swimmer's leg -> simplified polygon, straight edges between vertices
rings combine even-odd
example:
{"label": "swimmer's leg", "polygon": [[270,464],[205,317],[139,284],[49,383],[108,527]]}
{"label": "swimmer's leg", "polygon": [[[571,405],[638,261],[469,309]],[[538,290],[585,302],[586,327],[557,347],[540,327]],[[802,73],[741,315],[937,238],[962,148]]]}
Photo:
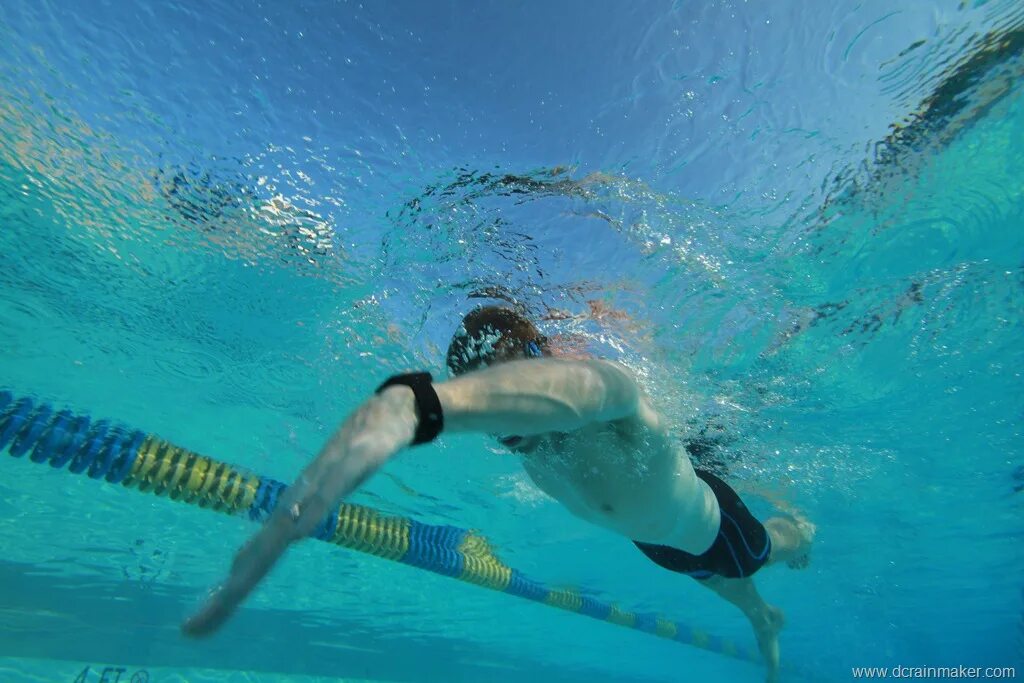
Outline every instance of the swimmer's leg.
{"label": "swimmer's leg", "polygon": [[784,616],[781,610],[765,602],[758,592],[752,578],[728,579],[718,576],[697,582],[705,586],[741,610],[751,623],[760,650],[765,660],[768,670],[766,680],[770,683],[776,681],[779,665],[779,654],[778,635],[784,624]]}

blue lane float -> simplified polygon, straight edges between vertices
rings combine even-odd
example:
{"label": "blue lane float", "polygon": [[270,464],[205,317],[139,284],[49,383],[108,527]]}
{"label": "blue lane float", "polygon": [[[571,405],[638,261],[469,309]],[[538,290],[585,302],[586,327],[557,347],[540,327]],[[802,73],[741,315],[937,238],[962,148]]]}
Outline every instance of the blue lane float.
{"label": "blue lane float", "polygon": [[[0,390],[0,448],[19,460],[29,453],[27,461],[100,480],[228,514],[243,516],[259,522],[273,512],[287,485],[189,451],[150,434],[63,410],[57,412],[49,405]],[[662,615],[631,611],[593,597],[593,592],[574,588],[555,588],[531,579],[503,563],[493,552],[485,537],[460,527],[425,524],[410,518],[386,516],[371,508],[346,503],[333,510],[310,535],[320,540],[617,625],[745,661],[758,661],[754,651]]]}

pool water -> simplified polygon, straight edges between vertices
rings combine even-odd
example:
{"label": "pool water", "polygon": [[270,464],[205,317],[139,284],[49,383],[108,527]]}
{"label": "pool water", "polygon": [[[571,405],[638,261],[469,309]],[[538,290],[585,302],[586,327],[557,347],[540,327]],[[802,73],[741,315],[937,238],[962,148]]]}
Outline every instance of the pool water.
{"label": "pool water", "polygon": [[[346,414],[386,376],[417,367],[441,373],[447,340],[462,314],[480,302],[511,301],[543,319],[542,328],[633,367],[681,439],[714,429],[735,483],[767,492],[749,500],[760,515],[777,499],[803,510],[819,527],[812,562],[804,571],[772,568],[758,575],[760,593],[786,612],[782,680],[850,680],[852,666],[1024,667],[1022,372],[1024,368],[1024,5],[1014,1],[841,2],[281,3],[86,2],[0,4],[0,389],[137,428],[277,480],[290,482]],[[322,543],[298,545],[219,636],[199,643],[181,638],[177,625],[225,571],[252,523],[5,456],[0,484],[0,681],[151,681],[762,681],[763,667]],[[459,436],[401,455],[351,499],[391,515],[479,531],[505,563],[542,583],[684,622],[750,647],[754,639],[740,614],[691,581],[655,567],[627,542],[576,519],[532,486],[514,459],[480,436]]]}

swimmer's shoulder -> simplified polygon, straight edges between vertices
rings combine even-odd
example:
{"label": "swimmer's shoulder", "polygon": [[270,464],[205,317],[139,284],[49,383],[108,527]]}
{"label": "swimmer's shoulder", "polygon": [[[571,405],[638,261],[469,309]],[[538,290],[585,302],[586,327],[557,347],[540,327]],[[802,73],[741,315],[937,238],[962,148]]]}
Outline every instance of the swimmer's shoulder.
{"label": "swimmer's shoulder", "polygon": [[631,414],[608,423],[616,427],[633,431],[640,429],[660,434],[664,433],[666,422],[664,418],[657,410],[632,369],[617,361],[589,356],[566,359],[587,364],[603,373],[629,383],[635,389],[637,397],[636,410]]}
{"label": "swimmer's shoulder", "polygon": [[591,359],[595,362],[618,373],[629,380],[636,387],[637,397],[636,411],[632,414],[613,422],[618,426],[625,426],[642,427],[659,433],[663,431],[665,420],[655,407],[651,398],[638,380],[633,370],[621,363],[613,360],[601,359]]}

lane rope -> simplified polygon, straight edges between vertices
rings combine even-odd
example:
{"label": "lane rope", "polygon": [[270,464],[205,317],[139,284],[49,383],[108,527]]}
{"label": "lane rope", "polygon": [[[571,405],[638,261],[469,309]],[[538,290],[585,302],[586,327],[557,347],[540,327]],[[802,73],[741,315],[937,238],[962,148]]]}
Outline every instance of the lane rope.
{"label": "lane rope", "polygon": [[[262,521],[274,510],[287,485],[187,450],[153,435],[65,410],[56,411],[48,404],[0,390],[0,451],[6,450],[11,456],[51,467],[224,513]],[[485,537],[460,527],[425,524],[410,518],[386,516],[369,507],[344,503],[325,517],[312,536],[320,540],[617,625],[745,661],[758,662],[755,652],[734,642],[653,613],[631,611],[594,597],[586,590],[549,587],[504,564],[493,552]]]}

